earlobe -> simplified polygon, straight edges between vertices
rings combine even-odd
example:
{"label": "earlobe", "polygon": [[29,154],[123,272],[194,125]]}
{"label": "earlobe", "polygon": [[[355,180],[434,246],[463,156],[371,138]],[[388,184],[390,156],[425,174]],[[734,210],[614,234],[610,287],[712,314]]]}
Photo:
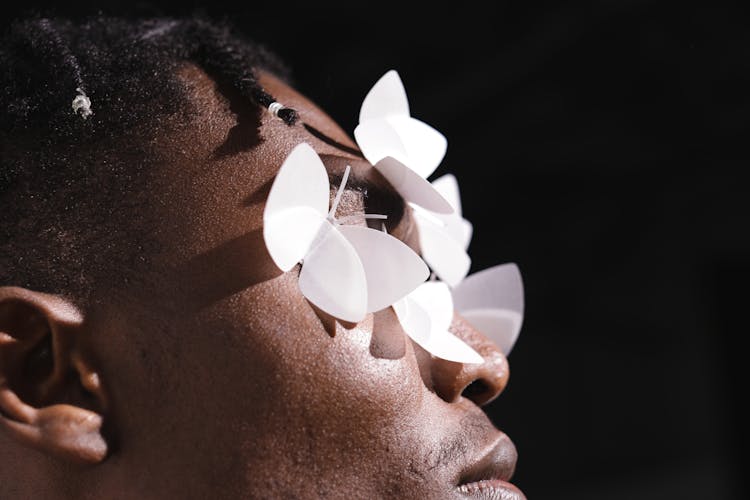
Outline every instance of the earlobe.
{"label": "earlobe", "polygon": [[7,434],[19,444],[74,462],[93,464],[103,461],[107,454],[107,444],[102,435],[103,414],[105,399],[98,375],[83,350],[83,316],[73,304],[60,297],[13,287],[0,287],[0,430]]}
{"label": "earlobe", "polygon": [[0,427],[22,444],[73,462],[93,464],[103,461],[107,454],[107,445],[101,434],[102,417],[96,413],[70,405],[61,404],[35,409],[25,404],[6,386],[0,386]]}

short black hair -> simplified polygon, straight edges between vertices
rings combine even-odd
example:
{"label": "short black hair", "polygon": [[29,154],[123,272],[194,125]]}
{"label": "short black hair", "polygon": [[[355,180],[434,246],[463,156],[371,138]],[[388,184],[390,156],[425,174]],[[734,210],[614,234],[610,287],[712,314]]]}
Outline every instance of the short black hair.
{"label": "short black hair", "polygon": [[[238,33],[230,24],[199,17],[131,19],[98,16],[82,20],[40,17],[17,20],[5,32],[0,43],[0,212],[0,285],[15,285],[48,292],[85,297],[95,274],[113,265],[127,266],[145,242],[130,242],[130,254],[122,249],[124,236],[116,230],[137,186],[141,172],[148,167],[148,145],[135,140],[159,127],[163,117],[186,112],[187,94],[176,75],[183,63],[194,63],[222,85],[227,86],[258,109],[267,108],[276,100],[259,85],[255,73],[260,68],[288,80],[288,70],[270,50]],[[298,118],[292,108],[277,109],[277,116],[291,126]],[[91,115],[71,106],[75,97],[90,101]]]}

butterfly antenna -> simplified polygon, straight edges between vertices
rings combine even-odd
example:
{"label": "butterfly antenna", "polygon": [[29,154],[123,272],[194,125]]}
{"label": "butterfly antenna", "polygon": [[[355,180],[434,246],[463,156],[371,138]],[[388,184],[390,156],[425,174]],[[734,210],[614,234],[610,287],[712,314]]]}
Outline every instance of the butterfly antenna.
{"label": "butterfly antenna", "polygon": [[[346,186],[351,169],[350,165],[347,165],[340,184],[338,188],[333,202],[327,218],[332,222],[336,222],[335,214]],[[360,218],[369,219],[380,219],[384,220],[387,219],[387,215],[375,214],[365,214],[361,215],[351,216],[345,218],[338,222],[344,222]]]}
{"label": "butterfly antenna", "polygon": [[335,221],[335,215],[337,208],[339,204],[345,188],[350,173],[351,167],[347,165],[340,184],[338,188],[333,202],[327,218],[330,221]]}
{"label": "butterfly antenna", "polygon": [[379,214],[355,214],[357,215],[352,215],[344,217],[340,219],[333,220],[339,224],[345,224],[349,223],[363,219],[375,219],[386,220],[388,216]]}

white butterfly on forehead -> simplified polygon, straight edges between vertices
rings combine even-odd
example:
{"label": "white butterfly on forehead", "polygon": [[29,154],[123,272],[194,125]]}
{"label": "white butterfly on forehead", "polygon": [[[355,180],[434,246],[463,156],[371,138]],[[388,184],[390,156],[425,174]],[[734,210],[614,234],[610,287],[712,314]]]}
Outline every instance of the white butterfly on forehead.
{"label": "white butterfly on forehead", "polygon": [[348,166],[329,211],[330,188],[327,171],[317,154],[308,144],[302,143],[294,148],[282,165],[271,188],[264,211],[264,239],[270,255],[278,267],[285,273],[302,261],[299,279],[299,286],[304,296],[322,310],[344,321],[360,322],[368,312],[374,312],[389,306],[410,292],[426,279],[429,273],[425,264],[407,245],[387,234],[367,227],[340,224],[335,216],[350,170]]}
{"label": "white butterfly on forehead", "polygon": [[410,116],[409,104],[403,84],[397,72],[392,69],[379,79],[366,96],[361,107],[358,126],[354,129],[354,136],[366,159],[389,181],[405,200],[437,213],[452,213],[452,208],[448,202],[426,179],[433,173],[444,157],[448,143],[443,135],[428,125]]}

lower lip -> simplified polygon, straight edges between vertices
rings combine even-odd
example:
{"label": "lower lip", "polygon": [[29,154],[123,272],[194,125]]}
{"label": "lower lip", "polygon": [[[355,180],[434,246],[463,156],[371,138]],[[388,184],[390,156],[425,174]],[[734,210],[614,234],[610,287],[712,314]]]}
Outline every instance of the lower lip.
{"label": "lower lip", "polygon": [[460,485],[457,490],[468,498],[492,500],[526,500],[524,494],[516,487],[510,483],[497,479],[491,480],[483,480]]}

